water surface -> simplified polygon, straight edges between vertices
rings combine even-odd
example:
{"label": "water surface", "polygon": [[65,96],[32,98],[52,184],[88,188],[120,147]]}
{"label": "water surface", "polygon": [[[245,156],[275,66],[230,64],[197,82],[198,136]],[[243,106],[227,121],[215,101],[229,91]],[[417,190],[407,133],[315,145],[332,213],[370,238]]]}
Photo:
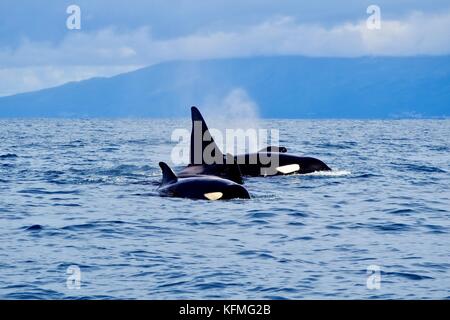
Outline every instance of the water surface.
{"label": "water surface", "polygon": [[[262,121],[261,127],[280,129],[281,142],[293,153],[319,157],[335,170],[331,173],[248,179],[244,182],[254,199],[210,202],[158,197],[154,189],[161,176],[157,165],[160,160],[169,162],[173,143],[170,139],[173,128],[190,128],[189,120],[0,120],[0,299],[128,298],[143,299],[215,298],[234,299],[285,299],[450,298],[450,120],[353,121],[347,120],[286,120]],[[367,267],[374,264],[381,268],[381,287],[377,290],[367,289]],[[78,265],[82,274],[80,290],[66,287],[67,267]]]}

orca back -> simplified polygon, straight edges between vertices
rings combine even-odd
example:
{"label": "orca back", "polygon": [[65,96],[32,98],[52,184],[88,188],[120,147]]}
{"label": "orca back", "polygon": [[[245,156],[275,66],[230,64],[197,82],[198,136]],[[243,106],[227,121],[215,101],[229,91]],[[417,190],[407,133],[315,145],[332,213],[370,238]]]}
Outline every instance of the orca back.
{"label": "orca back", "polygon": [[177,182],[178,178],[177,177],[170,167],[164,162],[159,162],[159,165],[162,171],[162,176],[163,174],[161,185],[162,186],[169,184],[171,184]]}

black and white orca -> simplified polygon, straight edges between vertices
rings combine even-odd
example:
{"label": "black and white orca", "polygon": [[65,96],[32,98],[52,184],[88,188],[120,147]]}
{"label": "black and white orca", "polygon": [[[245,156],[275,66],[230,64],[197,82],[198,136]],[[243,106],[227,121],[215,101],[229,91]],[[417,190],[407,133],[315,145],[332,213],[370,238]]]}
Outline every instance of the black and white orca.
{"label": "black and white orca", "polygon": [[212,175],[196,175],[183,178],[176,175],[166,163],[160,161],[159,165],[162,171],[163,176],[161,184],[158,189],[159,194],[162,196],[210,200],[247,199],[251,198],[248,191],[241,185],[229,180]]}
{"label": "black and white orca", "polygon": [[[241,184],[240,176],[268,176],[273,175],[304,174],[319,171],[330,171],[331,169],[322,161],[318,159],[310,157],[301,157],[287,153],[287,148],[280,146],[269,146],[255,153],[250,153],[234,156],[228,155],[224,156],[210,134],[206,123],[196,106],[191,108],[192,124],[190,155],[190,164],[181,173],[183,174],[195,171],[199,174],[206,174],[215,175],[228,178]],[[225,159],[220,163],[209,164],[204,161],[203,154],[206,148],[213,151],[211,153],[215,159]],[[201,136],[208,139],[199,139],[194,133],[194,123],[201,123]],[[276,160],[276,166],[269,160]],[[195,155],[201,158],[196,160]]]}
{"label": "black and white orca", "polygon": [[[223,155],[219,148],[218,148],[209,132],[208,128],[200,113],[196,107],[192,107],[191,110],[192,128],[190,142],[190,162],[188,166],[181,170],[177,175],[184,178],[199,175],[211,175],[230,180],[239,184],[243,184],[242,174],[240,170],[240,166],[236,163],[236,159],[231,155]],[[206,148],[212,148],[211,155],[215,158],[221,159],[223,161],[211,162],[204,161],[203,153]],[[197,137],[195,135],[195,126],[200,123],[199,132],[202,135]],[[202,137],[208,137],[211,141],[204,141]],[[197,160],[195,154],[199,155]]]}

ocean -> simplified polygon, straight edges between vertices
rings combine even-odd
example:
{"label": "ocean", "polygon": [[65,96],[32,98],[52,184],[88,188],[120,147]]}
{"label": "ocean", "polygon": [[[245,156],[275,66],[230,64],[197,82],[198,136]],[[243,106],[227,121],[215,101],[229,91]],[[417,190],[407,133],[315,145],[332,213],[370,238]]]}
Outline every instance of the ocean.
{"label": "ocean", "polygon": [[102,119],[51,119],[2,120],[0,125],[0,299],[450,299],[450,120],[260,120],[260,127],[280,129],[280,141],[291,153],[316,157],[328,164],[334,171],[301,175],[249,178],[244,183],[252,196],[251,200],[207,201],[159,197],[156,188],[161,178],[158,161],[170,162],[171,149],[177,144],[170,139],[174,128],[191,128],[189,119],[172,120]]}

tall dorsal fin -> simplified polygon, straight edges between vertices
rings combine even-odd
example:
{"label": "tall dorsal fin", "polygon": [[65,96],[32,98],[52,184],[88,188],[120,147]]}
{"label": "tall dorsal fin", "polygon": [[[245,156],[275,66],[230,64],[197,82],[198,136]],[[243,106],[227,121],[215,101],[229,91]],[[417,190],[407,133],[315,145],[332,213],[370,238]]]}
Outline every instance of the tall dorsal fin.
{"label": "tall dorsal fin", "polygon": [[[192,126],[190,146],[190,164],[206,164],[203,157],[206,146],[210,146],[208,150],[212,150],[211,155],[214,159],[223,159],[223,155],[213,139],[206,124],[206,123],[198,109],[194,105],[191,109]],[[205,134],[210,137],[209,141],[204,141]]]}
{"label": "tall dorsal fin", "polygon": [[162,179],[162,185],[169,184],[177,181],[178,179],[177,177],[170,167],[164,162],[159,162],[159,165],[162,171],[163,178]]}

